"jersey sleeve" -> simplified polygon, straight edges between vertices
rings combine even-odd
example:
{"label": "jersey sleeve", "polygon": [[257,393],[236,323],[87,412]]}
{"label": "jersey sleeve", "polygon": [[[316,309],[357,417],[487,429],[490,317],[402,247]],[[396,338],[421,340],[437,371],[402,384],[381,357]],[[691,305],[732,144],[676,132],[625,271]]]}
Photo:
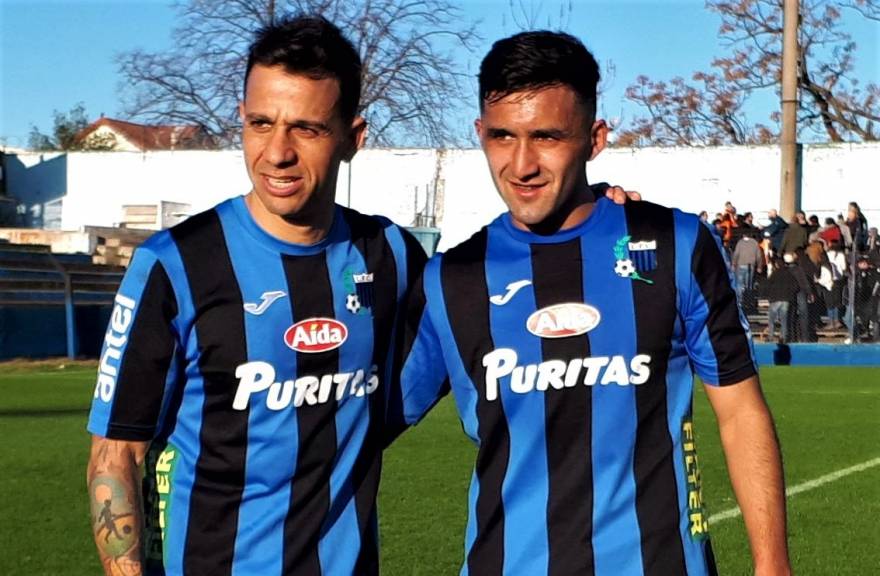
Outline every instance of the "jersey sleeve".
{"label": "jersey sleeve", "polygon": [[680,305],[685,334],[685,345],[696,374],[708,385],[726,385],[738,383],[756,374],[757,370],[748,323],[738,304],[727,258],[719,238],[695,216],[678,213],[676,218],[679,229],[678,239],[684,245],[676,257],[681,259],[678,277]]}
{"label": "jersey sleeve", "polygon": [[87,429],[94,434],[118,440],[149,441],[156,435],[162,405],[172,384],[178,376],[174,360],[179,351],[173,321],[177,314],[177,305],[170,278],[154,251],[142,246],[136,252],[116,295],[103,345],[92,404]]}
{"label": "jersey sleeve", "polygon": [[404,308],[404,321],[398,359],[399,377],[397,384],[399,402],[392,414],[392,427],[398,433],[407,427],[418,423],[439,400],[449,392],[449,385],[447,371],[441,351],[440,340],[431,318],[425,291],[423,274],[415,281],[410,290]]}

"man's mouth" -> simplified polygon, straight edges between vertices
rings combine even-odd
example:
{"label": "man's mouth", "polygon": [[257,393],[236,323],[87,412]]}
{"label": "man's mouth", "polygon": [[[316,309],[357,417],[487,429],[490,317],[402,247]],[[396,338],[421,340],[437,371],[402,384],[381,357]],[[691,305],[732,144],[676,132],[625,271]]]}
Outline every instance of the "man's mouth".
{"label": "man's mouth", "polygon": [[265,173],[262,177],[267,189],[270,194],[281,196],[289,195],[297,192],[301,185],[302,178],[293,176],[284,176],[280,177],[265,175]]}
{"label": "man's mouth", "polygon": [[547,183],[539,183],[541,184],[531,183],[527,184],[521,183],[509,182],[509,185],[516,194],[527,197],[536,195],[537,194],[546,187]]}

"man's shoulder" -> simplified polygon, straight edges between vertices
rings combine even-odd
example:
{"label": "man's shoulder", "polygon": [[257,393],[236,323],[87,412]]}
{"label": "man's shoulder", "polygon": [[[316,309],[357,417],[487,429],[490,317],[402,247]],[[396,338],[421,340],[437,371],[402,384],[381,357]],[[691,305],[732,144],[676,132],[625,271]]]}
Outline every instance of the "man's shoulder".
{"label": "man's shoulder", "polygon": [[443,253],[436,254],[431,260],[437,262],[433,265],[438,265],[441,261],[448,266],[458,266],[471,264],[484,261],[486,257],[486,250],[488,239],[489,229],[495,222],[483,227],[476,232],[469,238]]}

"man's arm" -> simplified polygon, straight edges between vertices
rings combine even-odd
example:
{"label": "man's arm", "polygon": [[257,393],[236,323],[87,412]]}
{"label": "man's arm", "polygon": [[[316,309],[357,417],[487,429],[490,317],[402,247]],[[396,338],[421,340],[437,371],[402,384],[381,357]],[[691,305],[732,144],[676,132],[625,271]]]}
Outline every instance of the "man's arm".
{"label": "man's arm", "polygon": [[93,533],[105,575],[110,576],[140,576],[143,572],[143,507],[141,491],[142,466],[148,442],[114,440],[93,434],[87,474]]}
{"label": "man's arm", "polygon": [[706,392],[717,418],[730,479],[745,522],[752,552],[756,576],[781,576],[791,574],[787,545],[786,516],[783,473],[781,455],[771,414],[762,393],[758,376],[753,376],[741,382],[727,386],[705,386]]}

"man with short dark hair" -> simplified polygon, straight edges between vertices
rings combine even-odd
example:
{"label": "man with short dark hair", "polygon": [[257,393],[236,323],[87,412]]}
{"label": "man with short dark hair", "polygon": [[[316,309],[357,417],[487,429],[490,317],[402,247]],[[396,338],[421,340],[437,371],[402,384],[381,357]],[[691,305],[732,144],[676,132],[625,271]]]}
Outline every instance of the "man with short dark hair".
{"label": "man with short dark hair", "polygon": [[[106,574],[139,574],[146,570],[167,574],[268,576],[286,574],[342,575],[378,573],[376,498],[384,436],[386,395],[398,303],[425,259],[420,246],[409,234],[386,219],[366,216],[334,204],[339,162],[349,161],[364,142],[365,122],[358,114],[361,66],[357,52],[334,25],[319,17],[298,17],[262,29],[249,52],[244,99],[240,106],[243,150],[252,190],[157,234],[139,248],[121,286],[106,340],[88,428],[94,435],[88,475],[97,543]],[[97,537],[108,520],[127,514],[135,518],[121,540]],[[142,513],[140,465],[146,460],[146,513]]]}
{"label": "man with short dark hair", "polygon": [[[88,429],[94,434],[88,476],[96,542],[106,574],[140,574],[146,570],[171,575],[369,575],[378,573],[376,498],[383,449],[388,435],[385,420],[399,303],[425,261],[421,248],[409,234],[385,218],[365,216],[334,203],[339,164],[351,159],[364,142],[365,122],[358,114],[362,63],[353,46],[333,24],[320,17],[304,16],[278,22],[261,30],[249,51],[244,98],[240,105],[243,151],[252,189],[149,239],[137,252],[121,286],[106,339]],[[123,521],[122,539],[99,537],[109,518]],[[140,466],[147,461],[143,497]],[[616,201],[623,202],[623,191],[616,189]]]}
{"label": "man with short dark hair", "polygon": [[645,202],[619,206],[592,196],[585,168],[605,147],[608,127],[595,117],[599,70],[594,58],[576,38],[558,32],[525,32],[496,42],[482,63],[479,76],[480,114],[476,127],[495,186],[509,210],[459,246],[433,258],[414,287],[407,314],[399,415],[404,425],[415,424],[451,387],[464,431],[479,448],[471,481],[464,574],[547,575],[702,575],[714,573],[692,423],[693,368],[701,378],[718,419],[732,483],[744,515],[758,576],[788,574],[782,467],[771,416],[762,395],[746,323],[738,308],[721,245],[698,217]]}

